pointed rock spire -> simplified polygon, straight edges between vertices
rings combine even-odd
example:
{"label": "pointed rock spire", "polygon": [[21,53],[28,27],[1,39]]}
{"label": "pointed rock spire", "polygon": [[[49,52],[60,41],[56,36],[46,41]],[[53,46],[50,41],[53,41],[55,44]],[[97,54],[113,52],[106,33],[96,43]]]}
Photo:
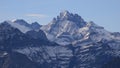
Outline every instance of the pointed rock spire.
{"label": "pointed rock spire", "polygon": [[60,13],[61,18],[62,17],[66,17],[70,15],[70,13],[66,10],[61,12]]}

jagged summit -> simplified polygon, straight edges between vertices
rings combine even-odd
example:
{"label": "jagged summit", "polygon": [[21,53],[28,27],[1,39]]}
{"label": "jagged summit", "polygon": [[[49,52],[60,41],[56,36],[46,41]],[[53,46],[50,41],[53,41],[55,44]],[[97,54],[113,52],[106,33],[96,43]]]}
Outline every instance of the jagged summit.
{"label": "jagged summit", "polygon": [[74,32],[80,28],[84,27],[85,25],[86,27],[87,22],[86,22],[81,18],[82,17],[77,14],[74,14],[69,12],[67,10],[60,12],[60,13],[55,19],[54,17],[50,24],[48,24],[46,28],[46,26],[44,27],[43,25],[42,29],[46,31],[48,31],[54,35],[64,32],[74,33]]}
{"label": "jagged summit", "polygon": [[78,27],[82,27],[86,25],[87,23],[81,18],[82,17],[77,14],[70,13],[70,12],[66,10],[61,12],[60,13],[57,17],[53,19],[53,23],[54,23],[58,22],[56,23],[61,22],[68,21],[72,23],[75,23]]}

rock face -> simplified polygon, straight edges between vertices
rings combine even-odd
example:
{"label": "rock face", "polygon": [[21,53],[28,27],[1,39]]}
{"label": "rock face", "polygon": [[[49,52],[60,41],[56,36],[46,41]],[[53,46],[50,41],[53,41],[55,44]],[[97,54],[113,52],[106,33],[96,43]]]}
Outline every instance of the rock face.
{"label": "rock face", "polygon": [[41,26],[37,23],[29,24],[23,20],[7,21],[1,23],[0,26],[0,68],[112,68],[110,67],[115,68],[119,67],[120,59],[119,61],[120,55],[120,33],[116,32],[117,33],[112,33],[104,29],[103,27],[99,26],[92,22],[87,22],[82,19],[78,14],[73,14],[67,11],[64,11],[60,13],[60,15],[53,19],[48,25],[42,26]]}
{"label": "rock face", "polygon": [[[74,38],[70,37],[69,36],[74,34],[76,31],[77,30],[80,28],[84,27],[86,24],[86,23],[81,17],[76,14],[69,13],[68,11],[63,11],[65,12],[61,12],[59,16],[56,17],[58,18],[55,18],[51,21],[52,22],[47,25],[42,27],[41,29],[45,31],[47,34],[48,39],[52,40],[56,40],[55,36],[56,37],[58,37],[56,38],[64,36],[65,34],[65,36],[70,38],[71,40],[66,39],[66,40],[71,42],[73,39]],[[64,40],[64,37],[63,38]]]}
{"label": "rock face", "polygon": [[114,40],[120,40],[119,35],[119,33],[116,34],[118,34],[116,38],[116,36],[114,32],[112,35],[112,33],[106,30],[102,27],[97,25],[93,22],[85,22],[78,14],[74,14],[67,12],[69,11],[63,11],[65,12],[61,12],[59,16],[58,15],[56,19],[55,17],[49,24],[42,27],[41,29],[44,31],[45,31],[46,35],[49,40],[54,41],[59,44],[61,45],[65,45],[72,44],[75,46],[80,46],[82,43],[83,45],[86,44],[84,45],[94,42],[99,42],[104,39],[105,40],[109,41]]}
{"label": "rock face", "polygon": [[[4,51],[8,54],[9,54],[5,60],[0,60],[2,62],[1,64],[1,68],[4,68],[2,64],[3,62],[7,62],[6,59],[9,58],[10,60],[8,64],[8,67],[6,68],[22,68],[20,67],[24,68],[28,68],[28,64],[34,64],[30,67],[33,68],[38,68],[34,66],[38,65],[38,67],[45,68],[53,68],[53,66],[57,68],[60,67],[61,67],[61,65],[68,67],[68,65],[70,61],[70,59],[73,55],[72,56],[72,52],[67,46],[65,47],[59,46],[59,45],[53,42],[49,42],[46,37],[46,36],[42,30],[36,31],[28,31],[27,33],[23,33],[19,30],[13,27],[9,24],[6,22],[0,24],[0,39],[1,37],[0,44],[0,48],[1,46],[0,50]],[[25,60],[26,60],[26,62],[22,63],[24,61],[21,61],[22,59]],[[19,60],[19,56],[20,56],[21,56],[21,60]],[[2,59],[7,56],[5,56],[3,55]],[[16,65],[18,66],[15,67],[14,65]],[[25,55],[26,57],[26,58],[24,57]],[[13,58],[10,57],[15,57]],[[13,66],[11,65],[12,64],[13,64]],[[20,55],[18,56],[16,55]],[[25,65],[23,64],[25,63]],[[23,58],[22,57],[23,55]]]}
{"label": "rock face", "polygon": [[35,63],[28,59],[25,55],[18,53],[13,52],[8,54],[8,52],[5,56],[4,54],[6,53],[2,51],[1,54],[2,52],[4,56],[1,57],[0,55],[0,68],[39,68],[39,66]]}
{"label": "rock face", "polygon": [[31,25],[32,29],[37,30],[41,29],[39,28],[43,26],[41,24],[40,26],[37,22],[33,22]]}

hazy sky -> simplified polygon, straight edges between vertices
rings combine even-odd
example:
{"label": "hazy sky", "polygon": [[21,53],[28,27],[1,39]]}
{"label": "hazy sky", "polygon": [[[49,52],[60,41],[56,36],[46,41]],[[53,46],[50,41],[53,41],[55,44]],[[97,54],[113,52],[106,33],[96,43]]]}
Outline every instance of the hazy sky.
{"label": "hazy sky", "polygon": [[57,16],[60,12],[64,10],[68,10],[70,12],[79,14],[84,20],[88,22],[89,21],[93,21],[97,24],[104,27],[108,30],[113,32],[116,31],[120,32],[120,0],[0,0],[0,22],[4,21],[5,20],[20,19],[24,19],[30,23],[36,21],[40,23],[41,24],[45,24],[49,23],[52,19],[52,18]]}

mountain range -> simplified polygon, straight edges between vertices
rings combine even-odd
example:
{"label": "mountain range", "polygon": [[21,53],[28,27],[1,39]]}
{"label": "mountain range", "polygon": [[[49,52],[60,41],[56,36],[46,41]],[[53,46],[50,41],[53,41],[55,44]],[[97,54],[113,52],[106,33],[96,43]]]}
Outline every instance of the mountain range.
{"label": "mountain range", "polygon": [[120,33],[118,32],[112,32],[108,31],[103,27],[96,24],[92,21],[88,22],[84,21],[82,17],[77,14],[70,13],[69,11],[63,11],[49,23],[46,25],[41,25],[36,22],[34,22],[31,24],[22,19],[18,19],[11,21],[5,21],[0,23],[0,68],[120,68],[120,64],[119,66],[120,60]]}

